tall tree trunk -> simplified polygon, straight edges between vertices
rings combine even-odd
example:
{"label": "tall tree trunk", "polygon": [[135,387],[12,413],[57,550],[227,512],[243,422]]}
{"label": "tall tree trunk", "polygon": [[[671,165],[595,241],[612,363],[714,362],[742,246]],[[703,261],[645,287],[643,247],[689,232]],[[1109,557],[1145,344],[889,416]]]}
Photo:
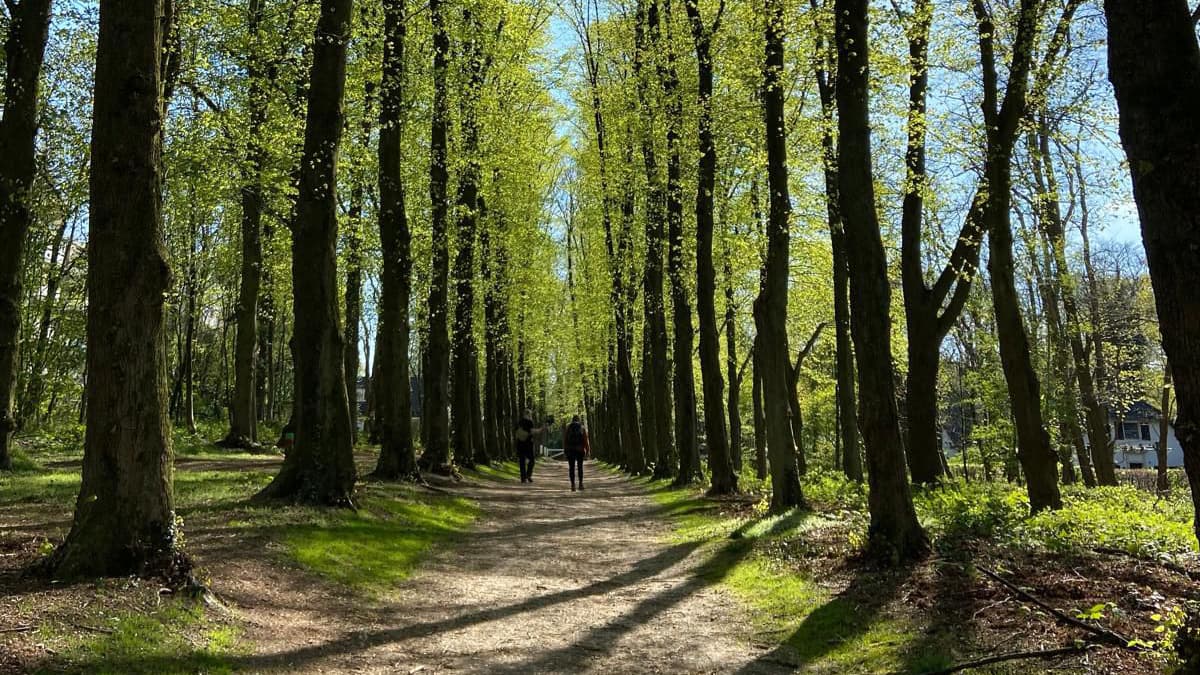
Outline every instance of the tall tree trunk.
{"label": "tall tree trunk", "polygon": [[[859,482],[863,480],[862,462],[858,436],[854,359],[851,331],[849,296],[849,266],[846,237],[840,211],[838,191],[837,152],[834,134],[836,127],[836,94],[828,74],[836,57],[819,36],[816,48],[816,76],[822,108],[822,160],[827,216],[831,237],[836,345],[835,365],[838,437],[841,454],[841,467],[847,478]],[[816,0],[810,0],[811,9],[817,10]]]}
{"label": "tall tree trunk", "polygon": [[428,301],[428,334],[423,375],[425,387],[424,401],[425,423],[423,432],[426,442],[420,463],[429,469],[444,471],[450,462],[450,433],[447,407],[449,403],[450,342],[447,323],[449,254],[448,249],[448,198],[447,133],[449,120],[447,78],[450,42],[445,21],[443,0],[430,0],[429,7],[433,28],[433,78],[434,88],[430,147],[431,151],[430,188],[431,202],[432,257]]}
{"label": "tall tree trunk", "polygon": [[412,426],[409,351],[410,332],[408,315],[411,292],[411,235],[406,212],[406,195],[401,166],[405,115],[407,0],[385,0],[382,76],[381,84],[378,153],[380,203],[378,216],[382,258],[381,292],[375,378],[372,388],[379,419],[380,455],[373,476],[389,480],[418,478]]}
{"label": "tall tree trunk", "polygon": [[973,0],[977,20],[984,77],[984,113],[987,124],[987,157],[984,168],[985,188],[981,216],[989,234],[989,269],[1002,367],[1008,384],[1009,398],[1017,433],[1018,458],[1025,475],[1031,510],[1035,512],[1062,506],[1056,471],[1056,459],[1045,428],[1041,410],[1040,382],[1034,369],[1014,276],[1013,239],[1010,217],[1011,192],[1011,159],[1018,123],[1025,112],[1032,47],[1036,36],[1040,4],[1037,0],[1022,0],[1019,6],[1009,85],[1002,104],[998,100],[997,73],[993,44],[995,27],[989,10],[982,0]]}
{"label": "tall tree trunk", "polygon": [[481,265],[481,278],[483,286],[484,332],[484,372],[482,417],[484,438],[483,443],[486,456],[494,460],[500,459],[503,455],[501,440],[501,403],[500,368],[501,357],[500,348],[499,301],[498,275],[495,270],[496,260],[491,239],[493,231],[499,232],[501,220],[494,211],[488,211],[492,222],[486,221],[479,234]]}
{"label": "tall tree trunk", "polygon": [[704,419],[711,485],[709,492],[714,495],[737,493],[737,478],[730,456],[724,405],[724,384],[721,373],[719,329],[715,305],[716,287],[716,273],[713,257],[714,202],[718,158],[712,128],[713,62],[711,52],[711,40],[720,26],[724,4],[710,26],[705,26],[697,0],[685,0],[685,7],[690,22],[697,62],[698,80],[698,142],[700,151],[696,195],[697,310],[699,321],[699,351],[704,399]]}
{"label": "tall tree trunk", "polygon": [[760,343],[756,337],[753,349],[752,362],[752,375],[753,379],[752,390],[753,421],[755,450],[755,468],[757,480],[765,480],[768,476],[768,461],[765,413],[763,399],[762,383],[763,377],[761,361],[759,356],[760,350]]}
{"label": "tall tree trunk", "polygon": [[468,467],[489,461],[482,443],[482,425],[473,412],[479,407],[474,328],[475,299],[474,284],[475,262],[475,242],[478,227],[480,167],[479,154],[480,126],[476,102],[482,91],[486,70],[482,41],[483,31],[480,19],[471,9],[463,7],[463,28],[468,32],[462,54],[465,65],[466,85],[460,97],[460,127],[462,139],[463,167],[458,178],[456,253],[453,272],[456,296],[452,348],[452,371],[451,398],[453,417],[452,442],[454,460],[457,464]]}
{"label": "tall tree trunk", "polygon": [[9,26],[4,48],[5,70],[3,115],[0,119],[0,147],[4,148],[0,162],[0,241],[6,242],[0,249],[0,470],[11,469],[10,443],[16,424],[13,407],[17,381],[18,348],[21,319],[21,270],[32,218],[27,201],[36,170],[35,149],[40,75],[48,33],[51,0],[21,0],[15,5],[9,4]]}
{"label": "tall tree trunk", "polygon": [[767,252],[760,292],[755,302],[754,313],[758,334],[756,349],[765,406],[765,427],[772,485],[771,511],[778,513],[804,504],[789,414],[790,354],[788,345],[787,320],[791,202],[789,194],[783,81],[785,29],[783,0],[766,0],[765,56],[763,93],[768,170],[769,212],[767,228]]}
{"label": "tall tree trunk", "polygon": [[[1068,359],[1073,359],[1073,369],[1067,367],[1062,374],[1068,377],[1073,375],[1085,413],[1091,456],[1083,473],[1086,484],[1116,485],[1112,444],[1107,422],[1108,414],[1096,394],[1090,359],[1083,340],[1083,327],[1078,307],[1075,280],[1069,268],[1066,255],[1064,227],[1059,205],[1059,191],[1049,147],[1049,131],[1044,115],[1040,119],[1035,142],[1031,142],[1031,154],[1033,158],[1033,173],[1040,197],[1037,203],[1040,223],[1051,254],[1050,267],[1053,273],[1058,298],[1062,303],[1064,318],[1060,340],[1064,349],[1069,344]],[[1078,428],[1077,408],[1074,402],[1074,387],[1068,387],[1070,424]],[[1082,469],[1084,452],[1078,452]]]}
{"label": "tall tree trunk", "polygon": [[[1194,506],[1200,511],[1200,296],[1196,291],[1197,253],[1200,248],[1200,130],[1194,122],[1195,101],[1200,100],[1200,51],[1186,2],[1179,0],[1146,3],[1129,0],[1105,0],[1108,30],[1109,72],[1119,106],[1121,138],[1131,169],[1134,196],[1137,203],[1164,349],[1172,370],[1177,411],[1174,427],[1182,448]],[[1200,518],[1196,519],[1197,532],[1200,537]]]}
{"label": "tall tree trunk", "polygon": [[264,69],[261,61],[262,37],[261,24],[264,18],[264,0],[250,0],[248,8],[248,28],[250,47],[247,54],[246,77],[248,81],[248,117],[246,163],[241,172],[241,257],[239,294],[236,312],[236,328],[234,366],[234,391],[230,403],[230,430],[221,444],[227,447],[254,448],[257,440],[257,413],[256,352],[259,347],[258,324],[263,262],[261,221],[264,207],[263,174],[268,154],[262,136],[269,112]]}
{"label": "tall tree trunk", "polygon": [[344,300],[345,304],[345,319],[343,327],[345,385],[348,397],[352,443],[357,443],[358,404],[357,391],[359,364],[359,344],[361,337],[359,326],[362,316],[362,240],[364,191],[361,183],[356,183],[351,189],[346,246],[346,262]]}
{"label": "tall tree trunk", "polygon": [[343,108],[346,70],[346,49],[351,30],[352,0],[322,0],[314,44],[300,180],[293,225],[292,266],[295,324],[293,332],[295,442],[277,476],[257,496],[328,505],[351,505],[356,473],[353,456],[353,438],[345,380],[343,335],[340,329],[336,255],[337,228],[336,195],[338,153],[344,122]]}
{"label": "tall tree trunk", "polygon": [[1168,475],[1169,450],[1168,443],[1170,433],[1172,379],[1170,364],[1164,364],[1164,370],[1160,408],[1159,433],[1159,440],[1156,447],[1157,472],[1156,488],[1160,494],[1165,495],[1171,490]]}
{"label": "tall tree trunk", "polygon": [[161,574],[175,581],[188,572],[188,561],[179,550],[172,495],[172,446],[166,403],[166,364],[163,304],[171,279],[163,243],[161,165],[163,25],[161,0],[105,0],[101,4],[96,61],[88,249],[87,419],[81,485],[71,530],[49,563],[56,578]]}
{"label": "tall tree trunk", "polygon": [[[658,72],[664,96],[667,149],[667,186],[666,190],[668,253],[668,275],[670,280],[674,330],[672,356],[674,369],[673,388],[676,445],[680,461],[679,471],[674,482],[678,485],[689,485],[701,477],[697,433],[695,383],[693,365],[693,328],[685,271],[682,187],[682,153],[680,127],[683,120],[683,114],[671,21],[666,20],[662,48],[665,53],[665,63],[659,61]],[[671,17],[670,0],[663,0],[662,9],[664,17]]]}
{"label": "tall tree trunk", "polygon": [[865,446],[869,480],[870,550],[875,556],[892,561],[908,559],[926,552],[929,544],[916,516],[906,476],[894,389],[894,376],[891,357],[890,288],[874,193],[868,101],[869,60],[867,0],[837,0],[834,5],[837,47],[837,73],[836,96],[839,114],[839,199],[849,252],[852,334],[859,363],[858,374],[860,396],[859,419]]}
{"label": "tall tree trunk", "polygon": [[[742,422],[740,408],[740,400],[743,372],[739,367],[736,334],[736,308],[732,258],[727,238],[724,248],[724,258],[723,273],[725,281],[725,310],[726,366],[729,383],[727,398],[727,408],[730,437],[730,454],[735,473],[739,473],[743,467],[742,436]],[[736,229],[732,236],[737,236]]]}
{"label": "tall tree trunk", "polygon": [[646,58],[658,44],[660,24],[657,0],[639,0],[637,7],[634,66],[641,124],[641,147],[647,182],[643,284],[644,314],[643,338],[644,342],[642,416],[644,427],[654,432],[642,434],[646,456],[655,458],[654,478],[668,479],[676,477],[679,460],[672,435],[672,409],[670,361],[668,355],[668,337],[664,299],[665,191],[653,135],[657,129],[655,110],[652,100],[650,75],[644,65]]}

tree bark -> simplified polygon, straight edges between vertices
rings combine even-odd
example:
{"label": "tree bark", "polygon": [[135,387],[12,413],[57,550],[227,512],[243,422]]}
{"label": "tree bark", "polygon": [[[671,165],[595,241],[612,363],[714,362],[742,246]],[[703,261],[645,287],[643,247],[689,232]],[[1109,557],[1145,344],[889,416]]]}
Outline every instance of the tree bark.
{"label": "tree bark", "polygon": [[[1200,50],[1185,0],[1145,3],[1128,0],[1105,0],[1108,31],[1109,73],[1118,102],[1121,140],[1130,164],[1134,196],[1137,203],[1164,349],[1172,371],[1177,411],[1174,427],[1182,448],[1194,506],[1200,511],[1200,294],[1196,294],[1197,253],[1200,249],[1200,130],[1194,122],[1195,101],[1200,100]],[[1197,533],[1200,537],[1200,518],[1196,519]]]}
{"label": "tree bark", "polygon": [[919,556],[928,549],[928,540],[916,517],[905,469],[895,396],[891,355],[890,288],[875,199],[872,171],[868,102],[868,75],[869,61],[867,0],[836,0],[834,5],[838,59],[836,93],[839,127],[839,199],[850,255],[850,295],[853,338],[859,363],[858,374],[860,397],[859,420],[865,446],[869,481],[870,553],[884,560],[899,561]]}
{"label": "tree bark", "polygon": [[[841,216],[838,192],[837,151],[834,135],[835,128],[836,94],[828,73],[837,57],[826,47],[818,25],[816,52],[816,76],[822,108],[822,159],[827,215],[831,238],[836,344],[836,398],[838,411],[837,432],[841,453],[841,468],[848,479],[862,483],[863,475],[857,420],[854,359],[851,331],[849,296],[849,265],[845,231]],[[817,10],[816,0],[809,0],[813,11]]]}
{"label": "tree bark", "polygon": [[4,46],[5,70],[3,115],[0,119],[0,147],[4,148],[0,164],[0,241],[6,242],[0,249],[0,470],[11,469],[11,438],[17,426],[13,408],[16,389],[22,289],[21,273],[32,216],[27,201],[36,170],[35,150],[40,75],[48,33],[51,0],[22,0],[14,6],[10,4],[8,32]]}
{"label": "tree bark", "polygon": [[765,480],[768,476],[768,467],[766,426],[762,387],[762,368],[759,356],[759,343],[756,337],[752,358],[752,375],[753,379],[752,392],[753,421],[755,450],[755,467],[757,480]]}
{"label": "tree bark", "polygon": [[759,295],[755,302],[754,312],[758,335],[756,357],[759,361],[764,403],[765,428],[772,486],[771,511],[777,513],[805,504],[799,481],[799,474],[789,412],[790,356],[788,344],[787,321],[791,203],[789,194],[783,81],[785,28],[783,0],[766,0],[765,52],[763,97],[765,116],[769,201],[766,262]]}
{"label": "tree bark", "polygon": [[711,486],[709,492],[714,495],[731,494],[738,492],[737,478],[730,455],[724,406],[724,384],[721,372],[720,341],[715,302],[716,290],[716,272],[713,257],[714,203],[718,157],[712,129],[713,61],[711,53],[711,42],[720,25],[724,7],[722,3],[711,25],[706,26],[700,12],[697,0],[685,0],[685,8],[690,22],[697,63],[698,81],[698,143],[700,152],[695,203],[696,212],[697,264],[697,309],[699,321],[699,351],[704,402],[704,419]]}
{"label": "tree bark", "polygon": [[443,0],[430,0],[429,10],[433,27],[433,79],[434,87],[430,144],[431,154],[430,178],[432,255],[428,301],[428,334],[423,374],[425,390],[424,408],[426,427],[423,431],[426,441],[420,464],[426,468],[445,471],[450,461],[450,433],[447,407],[449,402],[450,340],[447,327],[449,258],[447,237],[448,203],[447,129],[449,121],[447,76],[450,42],[445,22]]}
{"label": "tree bark", "polygon": [[480,167],[479,154],[480,126],[476,102],[482,91],[486,70],[482,41],[483,31],[480,19],[471,9],[464,7],[462,17],[467,35],[462,53],[465,67],[466,84],[460,96],[460,129],[462,138],[463,168],[458,178],[456,253],[453,272],[456,296],[452,348],[452,368],[451,399],[453,416],[452,445],[454,459],[457,464],[468,467],[489,461],[482,443],[482,423],[473,413],[479,407],[474,328],[475,296],[474,282],[475,262],[475,242],[478,227]]}
{"label": "tree bark", "polygon": [[[1107,420],[1108,414],[1096,394],[1090,358],[1083,340],[1083,328],[1077,301],[1076,286],[1067,262],[1063,221],[1059,208],[1059,192],[1049,148],[1049,132],[1044,115],[1040,120],[1036,145],[1031,144],[1035,182],[1042,197],[1038,200],[1039,218],[1051,255],[1050,265],[1063,309],[1062,338],[1069,346],[1069,358],[1073,360],[1073,373],[1066,367],[1063,376],[1074,378],[1084,410],[1091,456],[1083,475],[1086,484],[1116,485],[1112,444]],[[1074,387],[1069,387],[1071,424],[1078,427],[1077,409],[1074,403]],[[1081,451],[1077,454],[1082,458],[1086,451]]]}
{"label": "tree bark", "polygon": [[664,301],[665,191],[653,135],[657,127],[650,89],[651,81],[644,64],[646,59],[658,45],[659,13],[657,0],[638,0],[635,28],[635,44],[634,67],[641,124],[641,147],[647,182],[643,284],[644,317],[643,334],[644,342],[642,416],[644,428],[652,429],[654,433],[642,433],[645,456],[655,458],[654,478],[671,479],[677,475],[679,457],[673,443],[672,420],[671,374],[668,353],[668,336]]}
{"label": "tree bark", "polygon": [[1040,383],[1034,369],[1014,276],[1013,239],[1010,217],[1011,192],[1011,159],[1018,124],[1025,112],[1032,47],[1036,36],[1040,5],[1037,0],[1022,0],[1019,6],[1009,85],[1002,103],[998,101],[997,73],[993,44],[995,28],[990,12],[982,0],[974,0],[973,5],[977,19],[984,78],[984,114],[987,125],[987,158],[984,169],[985,187],[981,216],[989,234],[989,268],[998,342],[1017,434],[1018,458],[1025,475],[1032,512],[1061,507],[1056,468],[1056,459],[1042,418]]}
{"label": "tree bark", "polygon": [[343,109],[346,71],[346,48],[350,37],[352,0],[322,0],[314,43],[300,179],[293,226],[292,267],[295,320],[293,333],[295,440],[277,477],[257,495],[261,499],[276,498],[323,505],[351,506],[356,473],[353,457],[353,438],[345,380],[343,335],[340,329],[336,255],[337,228],[336,197],[338,152],[344,123]]}
{"label": "tree bark", "polygon": [[161,205],[162,53],[162,0],[105,0],[101,5],[96,61],[88,249],[88,404],[81,487],[70,533],[49,561],[55,578],[136,574],[161,575],[177,580],[189,570],[186,557],[180,552],[172,496],[172,446],[166,399],[166,364],[163,303],[171,281],[164,245]]}
{"label": "tree bark", "polygon": [[373,476],[387,480],[418,479],[412,425],[409,350],[410,331],[408,314],[411,292],[411,234],[406,211],[406,193],[402,175],[402,145],[405,126],[404,104],[406,82],[407,0],[384,0],[384,27],[378,153],[380,203],[378,216],[382,258],[381,291],[376,357],[378,361],[372,390],[378,412],[380,455]]}
{"label": "tree bark", "polygon": [[1169,450],[1167,445],[1170,432],[1172,378],[1170,364],[1164,366],[1161,400],[1160,404],[1159,441],[1156,447],[1157,470],[1156,475],[1156,486],[1159,493],[1164,495],[1170,492],[1170,486],[1168,472]]}
{"label": "tree bark", "polygon": [[234,366],[234,391],[230,403],[230,430],[221,444],[227,447],[250,448],[257,444],[257,402],[256,363],[259,344],[258,328],[263,262],[261,221],[264,208],[263,175],[268,154],[261,135],[269,114],[264,70],[260,54],[264,13],[264,0],[249,0],[247,30],[251,44],[247,54],[246,75],[248,83],[248,119],[246,153],[247,161],[241,172],[241,258],[239,294],[236,312],[236,328]]}

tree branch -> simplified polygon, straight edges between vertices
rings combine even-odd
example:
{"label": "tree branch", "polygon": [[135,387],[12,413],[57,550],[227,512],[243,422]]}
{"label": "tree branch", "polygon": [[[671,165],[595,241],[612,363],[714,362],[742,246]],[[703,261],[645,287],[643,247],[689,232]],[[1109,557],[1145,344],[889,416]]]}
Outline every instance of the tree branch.
{"label": "tree branch", "polygon": [[1130,645],[1130,639],[1111,630],[1095,626],[1073,617],[1053,607],[1007,580],[995,572],[981,566],[977,566],[978,570],[1007,588],[1018,597],[1036,605],[1056,618],[1061,622],[1081,629],[1096,636],[1098,641],[1125,649],[1133,649]]}
{"label": "tree branch", "polygon": [[1085,652],[1100,647],[1094,643],[1082,643],[1075,645],[1053,649],[1016,652],[997,655],[955,665],[951,667],[928,674],[931,675],[948,675],[962,671],[969,670],[996,663],[1026,659],[1046,659]]}

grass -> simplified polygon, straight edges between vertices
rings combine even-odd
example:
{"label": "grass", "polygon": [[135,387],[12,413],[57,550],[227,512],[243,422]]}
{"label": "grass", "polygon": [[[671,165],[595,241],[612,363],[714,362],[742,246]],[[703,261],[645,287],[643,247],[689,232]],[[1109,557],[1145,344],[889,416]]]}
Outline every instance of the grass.
{"label": "grass", "polygon": [[94,625],[82,631],[73,625],[42,626],[36,637],[44,643],[54,644],[60,651],[51,665],[37,672],[87,673],[96,675],[203,673],[214,675],[233,672],[228,659],[244,651],[237,627],[215,619],[205,613],[201,606],[187,601],[171,601],[156,609],[144,611],[122,611],[107,617],[97,617],[90,620]]}
{"label": "grass", "polygon": [[[895,580],[887,577],[860,579],[854,593],[838,593],[819,578],[820,570],[799,569],[789,563],[797,552],[789,550],[841,523],[810,511],[794,510],[778,516],[767,516],[759,506],[751,516],[725,514],[716,503],[703,499],[695,488],[671,488],[662,483],[646,482],[655,501],[673,522],[672,540],[704,544],[715,558],[726,557],[733,546],[744,550],[708,580],[732,592],[749,610],[755,642],[786,646],[780,659],[802,664],[802,672],[823,673],[860,672],[903,672],[913,659],[906,649],[920,631],[908,618],[881,613],[882,603]],[[947,660],[936,653],[920,657],[934,666]]]}
{"label": "grass", "polygon": [[[480,513],[475,502],[413,485],[369,482],[358,485],[357,511],[253,503],[248,499],[271,481],[278,467],[270,456],[221,451],[208,441],[220,433],[208,429],[197,435],[176,432],[175,502],[185,550],[207,545],[205,538],[215,535],[218,547],[233,541],[249,555],[270,556],[368,598],[383,596],[399,582],[409,577],[435,547],[449,542],[465,531]],[[17,608],[27,622],[40,626],[32,636],[56,653],[46,666],[56,672],[119,673],[230,673],[230,658],[245,649],[234,621],[183,600],[158,603],[155,586],[122,580],[103,580],[85,589],[79,588],[48,606]],[[0,543],[45,554],[66,534],[80,482],[81,435],[70,429],[53,436],[20,437],[15,472],[0,474],[0,522],[23,525],[19,530],[0,531]],[[515,464],[481,468],[475,473],[487,480],[517,479]],[[100,602],[72,600],[99,595]]]}
{"label": "grass", "polygon": [[[812,472],[804,478],[803,489],[812,511],[796,510],[773,516],[766,513],[766,499],[750,506],[704,499],[699,488],[675,489],[662,482],[642,481],[673,526],[672,541],[702,544],[714,559],[727,558],[708,579],[738,597],[750,611],[755,642],[779,646],[779,659],[800,664],[800,673],[871,672],[924,673],[948,667],[971,651],[972,627],[956,623],[950,607],[909,606],[908,591],[939,600],[965,592],[943,585],[971,577],[972,542],[985,543],[1001,555],[1094,555],[1095,548],[1112,548],[1152,561],[1196,552],[1189,495],[1182,493],[1161,499],[1131,486],[1094,489],[1064,487],[1064,508],[1030,517],[1023,487],[1001,483],[952,483],[935,490],[918,490],[913,494],[918,513],[934,544],[936,554],[923,564],[893,572],[853,561],[866,544],[866,489],[832,472]],[[766,487],[752,477],[741,482],[750,492],[765,493]],[[1017,672],[997,665],[993,673]],[[728,554],[734,545],[741,551],[736,557]]]}
{"label": "grass", "polygon": [[314,516],[314,522],[289,526],[281,536],[290,556],[306,569],[333,581],[368,595],[383,595],[397,583],[408,578],[433,547],[451,540],[465,531],[480,513],[475,502],[455,497],[416,493],[416,488],[389,487],[370,490],[360,502],[359,511],[323,512]]}

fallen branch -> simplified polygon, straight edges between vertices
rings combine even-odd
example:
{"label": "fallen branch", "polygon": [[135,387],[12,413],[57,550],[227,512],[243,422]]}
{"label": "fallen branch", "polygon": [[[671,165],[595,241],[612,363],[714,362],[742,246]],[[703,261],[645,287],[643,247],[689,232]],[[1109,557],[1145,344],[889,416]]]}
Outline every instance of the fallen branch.
{"label": "fallen branch", "polygon": [[929,673],[925,675],[948,675],[962,671],[1002,662],[1027,659],[1046,659],[1086,652],[1099,647],[1097,643],[1083,643],[1072,646],[1052,649],[1017,652],[996,655],[955,665],[945,669]]}
{"label": "fallen branch", "polygon": [[1200,581],[1200,573],[1189,570],[1181,565],[1171,562],[1165,560],[1143,557],[1118,548],[1104,547],[1096,547],[1091,550],[1099,554],[1120,556],[1124,558],[1158,567],[1175,573],[1184,576],[1193,581]]}
{"label": "fallen branch", "polygon": [[1003,585],[1020,598],[1036,605],[1062,622],[1084,630],[1095,636],[1102,642],[1115,646],[1131,650],[1130,639],[1111,630],[1092,625],[1069,615],[1053,607],[1007,580],[995,572],[981,566],[976,566],[980,571]]}
{"label": "fallen branch", "polygon": [[23,625],[19,626],[6,628],[0,628],[0,634],[7,633],[13,633],[26,632],[31,631],[35,629],[35,625]]}

